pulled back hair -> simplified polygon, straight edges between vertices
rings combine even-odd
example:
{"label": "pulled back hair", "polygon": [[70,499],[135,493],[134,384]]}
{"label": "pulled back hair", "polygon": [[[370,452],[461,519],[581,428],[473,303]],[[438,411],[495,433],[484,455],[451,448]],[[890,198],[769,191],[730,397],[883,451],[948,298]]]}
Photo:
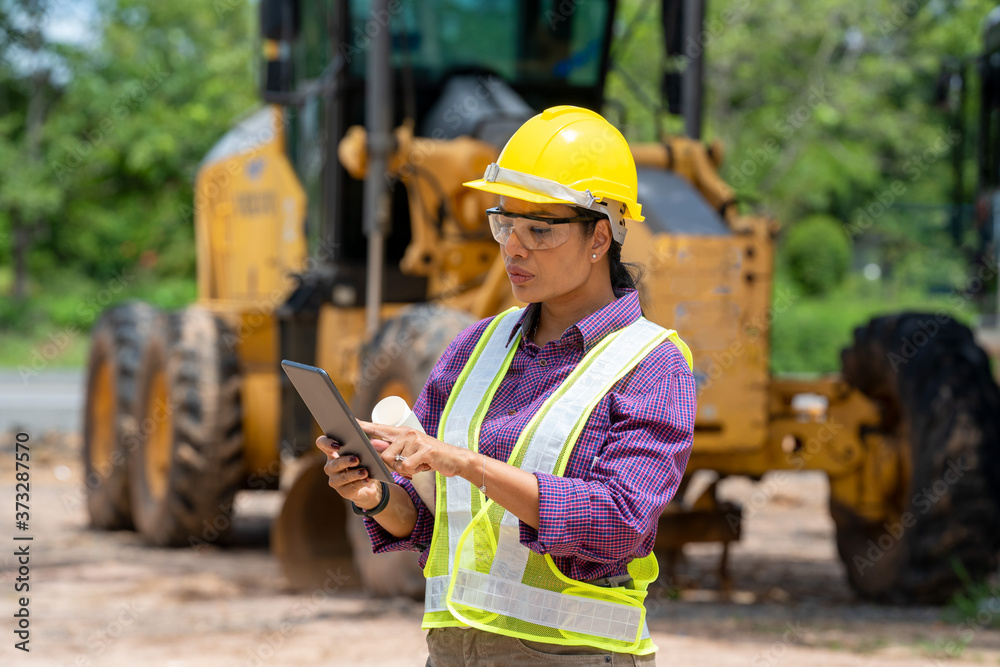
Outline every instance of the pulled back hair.
{"label": "pulled back hair", "polygon": [[[612,238],[608,253],[610,265],[610,275],[612,288],[617,292],[623,289],[638,289],[638,285],[642,278],[643,270],[639,264],[621,261],[621,255],[622,245]],[[584,234],[587,238],[594,233],[599,220],[606,219],[603,215],[584,222]]]}

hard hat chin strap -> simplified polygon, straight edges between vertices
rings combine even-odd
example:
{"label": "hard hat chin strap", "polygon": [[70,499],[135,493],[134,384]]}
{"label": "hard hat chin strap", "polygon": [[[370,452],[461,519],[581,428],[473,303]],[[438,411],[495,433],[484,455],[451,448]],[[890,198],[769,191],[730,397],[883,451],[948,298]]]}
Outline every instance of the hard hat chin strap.
{"label": "hard hat chin strap", "polygon": [[620,244],[624,243],[626,232],[624,217],[625,208],[623,204],[611,201],[606,203],[598,199],[588,190],[580,192],[558,182],[517,171],[502,168],[496,163],[491,163],[486,169],[483,180],[522,188],[533,193],[548,196],[565,201],[586,209],[596,211],[607,216],[610,222],[614,240]]}

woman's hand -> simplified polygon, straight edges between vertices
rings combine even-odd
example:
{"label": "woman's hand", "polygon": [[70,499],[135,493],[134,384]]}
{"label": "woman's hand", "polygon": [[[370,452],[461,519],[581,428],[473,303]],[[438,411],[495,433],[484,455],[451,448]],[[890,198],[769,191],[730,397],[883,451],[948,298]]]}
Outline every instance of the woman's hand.
{"label": "woman's hand", "polygon": [[430,470],[437,471],[448,477],[462,474],[463,469],[469,466],[472,452],[464,448],[449,445],[419,431],[408,427],[396,427],[357,420],[388,467],[404,477],[410,478],[417,473]]}
{"label": "woman's hand", "polygon": [[381,499],[381,485],[375,480],[369,478],[366,469],[356,467],[360,461],[353,455],[339,456],[340,444],[325,436],[320,436],[316,441],[316,446],[327,455],[327,462],[324,467],[324,472],[328,475],[329,485],[343,497],[354,502],[360,509],[371,509],[377,506]]}

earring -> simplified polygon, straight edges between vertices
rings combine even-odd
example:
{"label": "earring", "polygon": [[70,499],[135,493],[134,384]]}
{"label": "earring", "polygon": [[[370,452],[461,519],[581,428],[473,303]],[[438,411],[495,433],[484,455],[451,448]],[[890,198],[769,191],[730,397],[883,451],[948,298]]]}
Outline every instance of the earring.
{"label": "earring", "polygon": [[592,254],[592,258],[596,259],[597,257],[597,255],[596,254]]}

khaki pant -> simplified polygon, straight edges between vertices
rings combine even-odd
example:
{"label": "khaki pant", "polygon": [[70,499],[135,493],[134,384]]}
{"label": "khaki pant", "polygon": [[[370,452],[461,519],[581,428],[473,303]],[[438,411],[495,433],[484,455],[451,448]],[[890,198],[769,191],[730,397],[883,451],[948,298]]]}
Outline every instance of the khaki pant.
{"label": "khaki pant", "polygon": [[487,632],[473,628],[447,627],[430,629],[427,636],[429,655],[426,667],[516,667],[522,665],[550,665],[655,666],[655,654],[643,656],[611,652],[596,648],[581,646],[566,646],[528,641]]}

